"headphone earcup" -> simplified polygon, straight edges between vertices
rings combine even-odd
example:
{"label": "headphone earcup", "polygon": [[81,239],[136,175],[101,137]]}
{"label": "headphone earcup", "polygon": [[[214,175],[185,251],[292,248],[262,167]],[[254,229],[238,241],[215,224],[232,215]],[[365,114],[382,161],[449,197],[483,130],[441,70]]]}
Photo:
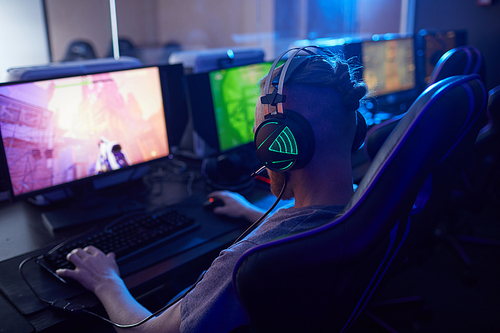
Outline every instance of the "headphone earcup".
{"label": "headphone earcup", "polygon": [[356,111],[356,131],[353,143],[352,150],[353,151],[355,151],[359,149],[363,144],[364,143],[367,131],[367,126],[366,121],[363,115],[358,111]]}
{"label": "headphone earcup", "polygon": [[310,161],[314,153],[315,145],[315,137],[310,123],[301,115],[293,111],[285,110],[283,116],[270,117],[260,124],[255,133],[254,142],[257,156],[262,163],[268,168],[276,172],[285,172],[300,169],[306,166]]}

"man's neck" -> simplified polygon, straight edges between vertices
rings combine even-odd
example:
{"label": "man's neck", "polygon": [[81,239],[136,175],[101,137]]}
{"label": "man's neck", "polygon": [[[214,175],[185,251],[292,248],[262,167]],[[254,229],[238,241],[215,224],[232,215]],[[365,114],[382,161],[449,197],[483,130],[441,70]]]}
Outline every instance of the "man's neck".
{"label": "man's neck", "polygon": [[343,170],[336,170],[336,172],[327,172],[315,170],[304,170],[301,175],[291,175],[290,184],[293,188],[293,192],[295,197],[295,208],[304,207],[314,205],[346,205],[351,198],[353,194],[352,173],[350,168],[343,168]]}

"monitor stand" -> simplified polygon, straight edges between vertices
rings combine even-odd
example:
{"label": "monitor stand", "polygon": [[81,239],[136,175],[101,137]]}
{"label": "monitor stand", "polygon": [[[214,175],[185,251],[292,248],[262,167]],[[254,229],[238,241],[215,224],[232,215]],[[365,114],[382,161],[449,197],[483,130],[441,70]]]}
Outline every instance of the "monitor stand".
{"label": "monitor stand", "polygon": [[[126,194],[127,190],[122,186],[118,186],[111,189],[110,188],[100,191],[85,192],[85,194],[76,195],[60,204],[58,204],[42,213],[42,218],[43,222],[50,232],[55,232],[67,228],[91,222],[95,222],[103,219],[122,215],[134,211],[145,210],[145,205],[135,198],[132,198]],[[130,189],[133,185],[129,182],[126,186]],[[142,185],[134,184],[137,187]],[[134,193],[141,193],[139,190]]]}
{"label": "monitor stand", "polygon": [[133,211],[145,209],[144,205],[135,200],[128,200],[125,202],[110,202],[102,201],[101,204],[95,206],[75,205],[68,207],[49,211],[42,213],[42,219],[46,227],[52,232],[58,231],[62,229],[110,217],[118,216]]}

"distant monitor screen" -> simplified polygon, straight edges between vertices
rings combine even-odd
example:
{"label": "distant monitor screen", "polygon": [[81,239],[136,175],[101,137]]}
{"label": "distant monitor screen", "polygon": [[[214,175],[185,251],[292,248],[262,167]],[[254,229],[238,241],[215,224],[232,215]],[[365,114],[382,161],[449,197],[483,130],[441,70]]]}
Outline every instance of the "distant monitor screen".
{"label": "distant monitor screen", "polygon": [[224,151],[253,141],[254,135],[252,130],[255,118],[255,107],[259,93],[258,83],[269,71],[271,65],[266,63],[232,68],[210,72],[209,76],[215,117],[220,150]]}
{"label": "distant monitor screen", "polygon": [[435,32],[433,33],[429,32],[424,35],[425,47],[425,57],[426,61],[425,66],[425,82],[429,83],[432,72],[440,59],[447,51],[455,47],[461,46],[465,45],[466,33],[463,31],[446,31],[444,32]]}
{"label": "distant monitor screen", "polygon": [[371,41],[363,41],[362,48],[363,78],[369,89],[379,95],[384,95],[414,89],[416,82],[415,73],[414,43],[412,38]]}
{"label": "distant monitor screen", "polygon": [[267,75],[271,67],[271,62],[266,62],[243,66],[190,75],[187,79],[194,125],[196,131],[206,142],[218,152],[225,151],[253,142],[254,136],[252,129],[254,124],[256,103],[259,95],[259,81]]}
{"label": "distant monitor screen", "polygon": [[4,84],[0,86],[0,129],[13,195],[17,196],[44,190],[55,186],[98,175],[167,156],[169,149],[158,67],[151,67],[32,82]]}

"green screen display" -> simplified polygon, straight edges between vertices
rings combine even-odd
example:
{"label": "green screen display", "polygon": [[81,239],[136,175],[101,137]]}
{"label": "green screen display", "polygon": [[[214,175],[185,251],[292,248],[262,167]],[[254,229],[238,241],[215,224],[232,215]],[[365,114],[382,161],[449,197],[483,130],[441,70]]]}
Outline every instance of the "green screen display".
{"label": "green screen display", "polygon": [[255,107],[259,93],[259,83],[261,79],[267,75],[271,67],[271,63],[261,63],[238,67],[214,71],[209,73],[209,77],[212,94],[220,150],[225,151],[238,146],[246,144],[253,141],[254,135],[252,129],[254,124],[255,114]]}

